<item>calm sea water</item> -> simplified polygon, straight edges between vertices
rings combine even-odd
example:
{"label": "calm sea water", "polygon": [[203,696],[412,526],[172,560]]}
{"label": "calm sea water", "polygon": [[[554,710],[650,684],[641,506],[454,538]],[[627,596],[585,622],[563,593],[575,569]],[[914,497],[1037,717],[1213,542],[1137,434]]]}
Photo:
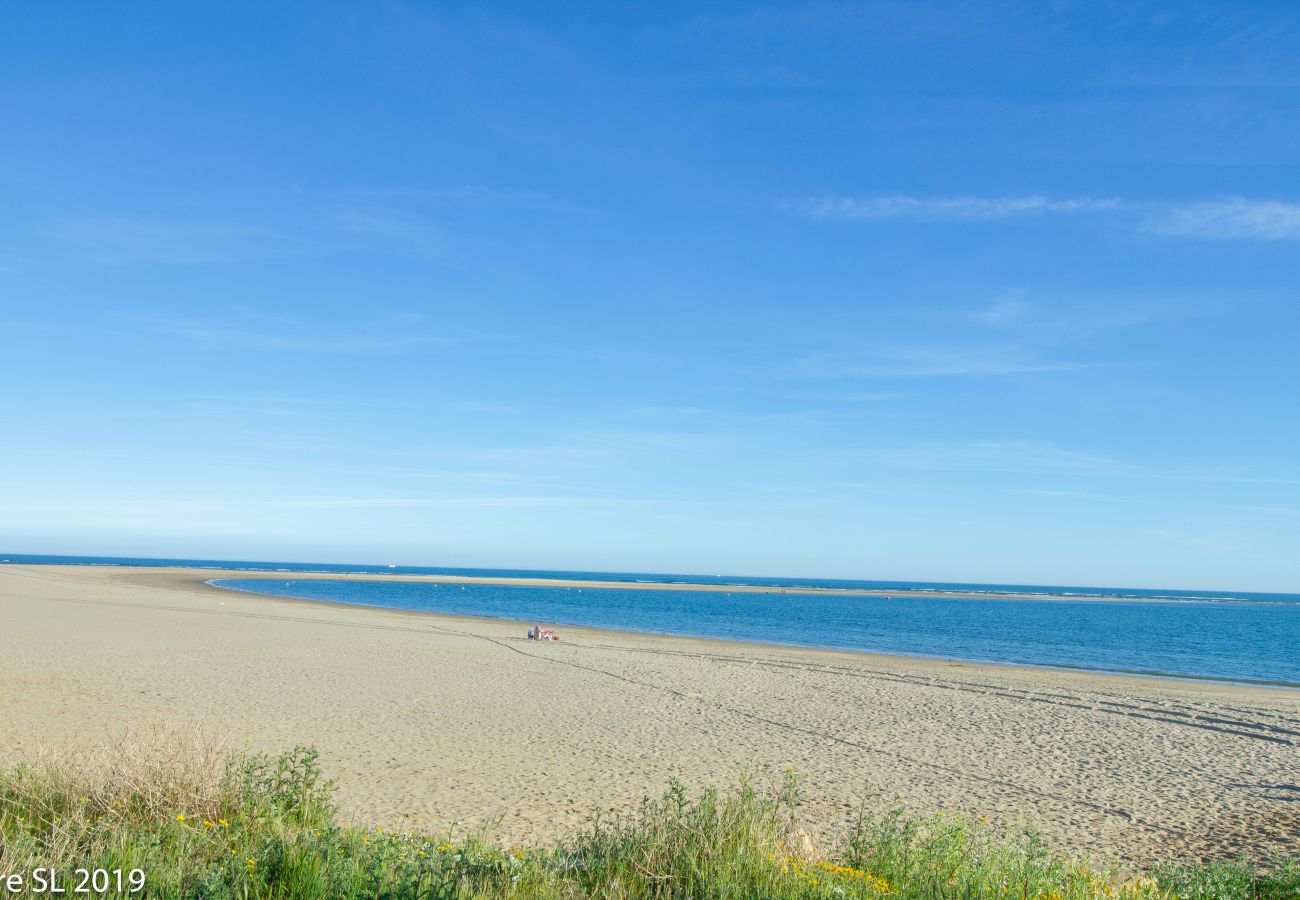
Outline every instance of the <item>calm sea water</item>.
{"label": "calm sea water", "polygon": [[[158,566],[185,565],[250,571],[476,575],[483,576],[533,576],[584,580],[718,583],[734,585],[852,587],[890,591],[891,598],[828,596],[773,592],[651,591],[617,588],[571,588],[279,579],[218,579],[218,586],[299,598],[412,610],[496,617],[552,625],[581,625],[649,632],[982,661],[1245,682],[1262,682],[1300,687],[1300,595],[1042,586],[756,578],[625,573],[560,572],[220,561],[0,555],[0,561]],[[980,595],[1009,591],[1043,598],[1007,600]],[[918,591],[942,591],[951,596],[920,597]]]}

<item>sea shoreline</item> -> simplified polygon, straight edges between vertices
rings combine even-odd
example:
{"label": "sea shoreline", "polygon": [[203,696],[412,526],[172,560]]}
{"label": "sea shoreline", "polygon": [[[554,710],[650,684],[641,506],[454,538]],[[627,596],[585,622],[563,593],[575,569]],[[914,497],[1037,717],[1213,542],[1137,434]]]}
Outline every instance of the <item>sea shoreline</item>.
{"label": "sea shoreline", "polygon": [[[523,633],[535,622],[515,618],[413,609],[266,593],[212,584],[216,580],[290,580],[506,585],[532,587],[726,591],[719,585],[636,584],[565,579],[514,578],[430,575],[374,575],[366,573],[294,572],[269,572],[174,566],[114,566],[102,564],[0,564],[0,573],[9,566],[32,565],[54,569],[86,569],[112,572],[126,580],[141,574],[143,583],[248,596],[290,603],[371,610],[377,613],[424,617],[455,623],[475,622],[511,624]],[[779,649],[866,659],[882,664],[905,661],[1051,673],[1088,678],[1184,683],[1209,689],[1221,688],[1275,692],[1293,696],[1300,692],[1300,684],[1262,679],[1243,679],[1158,672],[1120,671],[1065,664],[1014,662],[932,654],[830,647],[792,642],[750,640],[661,631],[603,627],[575,623],[547,621],[570,631],[614,638],[658,638],[745,650]],[[961,599],[1037,599],[1026,596],[961,595]],[[883,596],[883,592],[844,591],[843,596]],[[772,593],[760,586],[734,593]],[[956,595],[930,594],[924,596],[943,599]],[[815,589],[804,589],[796,593],[825,593]]]}
{"label": "sea shoreline", "polygon": [[[1067,664],[1013,662],[967,657],[834,647],[795,642],[745,640],[677,632],[627,628],[615,629],[570,622],[548,620],[546,624],[598,634],[630,637],[641,636],[698,641],[745,648],[781,648],[831,653],[841,653],[878,659],[908,659],[946,663],[1127,678],[1165,680],[1198,684],[1300,692],[1300,683],[1259,679],[1242,679],[1149,671],[1112,670]],[[479,620],[514,624],[523,631],[535,624],[522,619],[482,614],[449,613],[433,610],[422,610],[266,593],[213,583],[222,580],[280,580],[272,578],[249,579],[241,572],[238,579],[206,578],[194,583],[218,590],[235,592],[276,599],[332,606],[358,607],[452,620]],[[622,583],[569,582],[539,579],[527,585],[493,579],[477,579],[463,583],[484,584],[507,584],[519,586],[621,588]],[[375,579],[329,576],[313,577],[309,575],[305,580],[336,580],[367,581]],[[410,577],[386,579],[392,581],[418,582]],[[674,586],[681,590],[698,590],[696,585]],[[439,581],[435,583],[462,583],[457,581]],[[963,595],[963,599],[982,599]],[[1001,597],[996,599],[1019,599],[1023,598]]]}
{"label": "sea shoreline", "polygon": [[953,808],[999,825],[1032,824],[1061,850],[1144,860],[1266,855],[1294,840],[1300,817],[1289,791],[1300,734],[1300,702],[1290,690],[575,628],[554,645],[525,641],[519,623],[245,593],[202,584],[227,572],[74,566],[0,566],[0,605],[8,642],[0,662],[6,716],[0,717],[0,756],[13,762],[40,756],[50,749],[159,727],[200,728],[237,746],[277,753],[298,744],[317,746],[338,787],[344,818],[364,825],[432,833],[486,829],[501,843],[554,843],[601,814],[627,813],[677,779],[690,790],[733,784],[740,773],[794,771],[800,776],[807,828],[832,830],[871,796],[922,813]]}
{"label": "sea shoreline", "polygon": [[[227,577],[276,580],[284,577],[335,580],[366,580],[395,582],[597,588],[662,591],[684,590],[729,593],[955,599],[1021,600],[1046,602],[1214,604],[1243,602],[1260,605],[1300,602],[1300,594],[1197,590],[1173,588],[1074,587],[1037,590],[1003,590],[1001,585],[955,585],[948,587],[913,587],[927,582],[899,582],[889,587],[846,587],[798,583],[809,579],[792,578],[787,582],[765,577],[756,582],[663,579],[703,579],[707,576],[654,575],[646,578],[570,578],[563,573],[516,575],[467,575],[450,572],[405,572],[353,570],[341,571],[332,564],[319,564],[327,568],[279,568],[275,566],[310,564],[230,560],[227,565],[204,565],[200,563],[219,561],[157,560],[132,561],[128,558],[33,557],[17,553],[17,559],[0,558],[0,565],[82,566],[113,569],[211,571],[235,573]],[[613,574],[592,572],[592,576]]]}

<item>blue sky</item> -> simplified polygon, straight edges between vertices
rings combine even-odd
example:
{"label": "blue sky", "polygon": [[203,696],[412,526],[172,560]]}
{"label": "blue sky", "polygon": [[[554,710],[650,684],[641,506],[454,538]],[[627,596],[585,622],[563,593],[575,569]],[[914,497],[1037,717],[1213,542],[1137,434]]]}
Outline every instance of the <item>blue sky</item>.
{"label": "blue sky", "polygon": [[1300,8],[1285,3],[1033,3],[689,4],[49,3],[11,8],[0,32],[0,374],[7,389],[0,427],[0,550],[1241,589],[1300,591]]}

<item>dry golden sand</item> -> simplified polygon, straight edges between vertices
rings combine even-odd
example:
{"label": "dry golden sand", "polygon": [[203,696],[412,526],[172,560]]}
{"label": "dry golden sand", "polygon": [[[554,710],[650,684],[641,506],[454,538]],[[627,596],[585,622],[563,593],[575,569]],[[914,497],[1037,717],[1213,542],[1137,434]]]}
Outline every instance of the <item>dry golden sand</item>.
{"label": "dry golden sand", "polygon": [[201,723],[211,733],[267,751],[314,743],[339,783],[345,814],[361,823],[436,831],[486,826],[502,841],[547,841],[572,832],[598,810],[627,810],[677,776],[692,787],[731,784],[743,767],[793,767],[802,778],[808,816],[825,827],[848,813],[871,788],[916,810],[959,809],[999,822],[1032,821],[1065,850],[1116,852],[1131,858],[1190,858],[1300,847],[1300,695],[1295,692],[775,647],[568,628],[556,645],[527,642],[521,624],[285,600],[224,591],[200,583],[229,573],[178,569],[0,566],[0,754],[11,761],[43,745],[86,740],[131,728]]}

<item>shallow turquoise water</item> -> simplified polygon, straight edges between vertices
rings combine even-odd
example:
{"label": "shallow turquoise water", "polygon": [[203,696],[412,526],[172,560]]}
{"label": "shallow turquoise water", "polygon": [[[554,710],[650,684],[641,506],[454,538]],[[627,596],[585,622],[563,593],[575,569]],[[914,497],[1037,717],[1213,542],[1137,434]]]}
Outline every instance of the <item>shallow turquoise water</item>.
{"label": "shallow turquoise water", "polygon": [[659,633],[1031,665],[1300,686],[1300,604],[1272,601],[1005,600],[982,597],[856,597],[771,593],[467,585],[392,582],[234,579],[213,582],[223,587],[299,598],[412,610],[497,617],[552,626],[569,624]]}
{"label": "shallow turquoise water", "polygon": [[[549,625],[583,625],[627,630],[995,662],[1300,686],[1300,595],[1232,592],[998,584],[967,584],[643,573],[608,573],[214,560],[0,555],[0,562],[150,566],[176,565],[226,569],[237,577],[218,580],[222,586],[307,599],[425,611],[497,617]],[[891,598],[769,593],[540,587],[292,580],[298,572],[527,576],[579,580],[685,582],[761,586],[807,586],[885,590]],[[238,571],[284,572],[285,580],[239,579]],[[981,595],[1008,592],[1063,599],[1004,600]],[[920,591],[939,591],[952,596],[920,597]]]}

